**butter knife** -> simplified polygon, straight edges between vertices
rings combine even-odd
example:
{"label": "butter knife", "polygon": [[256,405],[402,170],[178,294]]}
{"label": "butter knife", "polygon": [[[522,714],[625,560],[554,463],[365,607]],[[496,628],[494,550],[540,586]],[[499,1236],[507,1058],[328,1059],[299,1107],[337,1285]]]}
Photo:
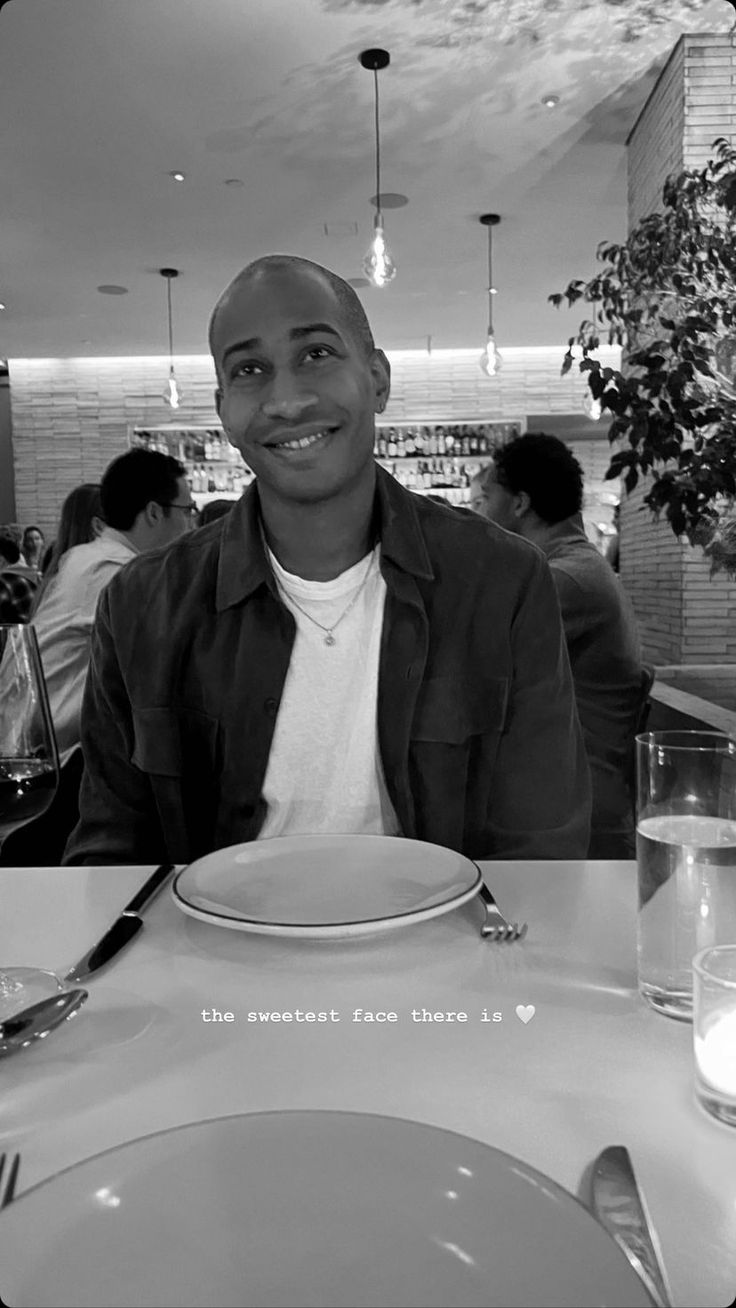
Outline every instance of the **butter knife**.
{"label": "butter knife", "polygon": [[135,937],[144,925],[140,914],[153,900],[164,886],[174,869],[173,863],[159,866],[125,907],[119,916],[98,942],[87,952],[63,978],[65,982],[76,984],[97,972],[113,960]]}
{"label": "butter knife", "polygon": [[666,1280],[657,1238],[636,1180],[628,1150],[622,1146],[611,1146],[603,1151],[594,1162],[591,1184],[593,1213],[623,1252],[642,1281],[656,1308],[672,1308],[671,1294]]}

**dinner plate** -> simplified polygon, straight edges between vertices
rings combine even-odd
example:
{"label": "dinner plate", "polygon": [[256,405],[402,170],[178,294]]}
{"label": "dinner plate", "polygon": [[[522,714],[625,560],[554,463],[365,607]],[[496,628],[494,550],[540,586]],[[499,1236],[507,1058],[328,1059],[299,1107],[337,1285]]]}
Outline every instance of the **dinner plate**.
{"label": "dinner plate", "polygon": [[15,1308],[169,1308],[325,1308],[373,1305],[382,1308],[522,1308],[597,1305],[601,1308],[651,1308],[651,1301],[623,1254],[586,1209],[559,1185],[519,1160],[463,1135],[402,1119],[350,1113],[297,1111],[234,1116],[183,1126],[125,1144],[71,1168],[28,1191],[0,1214],[0,1296]]}
{"label": "dinner plate", "polygon": [[197,860],[178,874],[171,889],[176,903],[185,912],[203,921],[238,930],[304,938],[349,937],[419,922],[447,913],[473,897],[481,886],[481,873],[472,861],[450,849],[410,839],[365,835],[286,836],[231,846]]}

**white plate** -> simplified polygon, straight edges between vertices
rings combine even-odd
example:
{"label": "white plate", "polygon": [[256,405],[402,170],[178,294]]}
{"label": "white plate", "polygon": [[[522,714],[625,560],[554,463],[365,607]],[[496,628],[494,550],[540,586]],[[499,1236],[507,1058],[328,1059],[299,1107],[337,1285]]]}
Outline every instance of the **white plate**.
{"label": "white plate", "polygon": [[471,899],[480,887],[482,876],[473,862],[450,849],[413,840],[379,836],[287,836],[232,846],[197,860],[178,874],[171,889],[176,903],[184,912],[204,921],[239,930],[305,938],[348,937],[418,922],[444,914]]}
{"label": "white plate", "polygon": [[326,1308],[363,1305],[470,1308],[597,1305],[601,1308],[652,1308],[643,1286],[618,1248],[583,1206],[555,1183],[517,1159],[461,1135],[397,1118],[333,1112],[287,1112],[238,1116],[184,1126],[126,1144],[65,1171],[23,1194],[0,1215],[0,1294],[14,1308],[143,1308],[205,1308]]}

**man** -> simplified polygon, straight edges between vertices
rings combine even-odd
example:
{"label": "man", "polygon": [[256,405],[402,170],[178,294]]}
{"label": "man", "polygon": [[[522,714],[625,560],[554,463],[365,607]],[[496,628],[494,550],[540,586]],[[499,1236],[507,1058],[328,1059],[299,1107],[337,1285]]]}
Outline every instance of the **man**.
{"label": "man", "polygon": [[67,839],[78,818],[77,796],[82,769],[80,745],[80,721],[83,692],[90,658],[90,641],[97,600],[106,583],[126,564],[139,555],[170,544],[190,528],[195,508],[182,463],[166,455],[135,447],[118,458],[105,470],[100,487],[101,509],[106,524],[94,541],[73,547],[61,557],[58,570],[45,591],[32,620],[38,639],[61,766],[60,786],[55,801],[44,816],[8,838],[2,852],[3,863],[24,866],[37,862],[54,864],[61,861]]}
{"label": "man", "polygon": [[210,341],[217,372],[216,406],[227,435],[257,477],[225,519],[204,527],[163,555],[139,559],[108,586],[98,611],[83,717],[85,768],[79,825],[66,852],[70,863],[185,862],[228,844],[289,833],[399,833],[454,848],[474,857],[583,857],[589,835],[589,782],[555,593],[546,564],[538,552],[489,525],[424,501],[405,490],[373,461],[374,421],[389,399],[390,368],[352,288],[334,274],[306,260],[273,255],[248,266],[222,294],[211,319]]}
{"label": "man", "polygon": [[526,434],[497,449],[493,461],[472,480],[470,505],[490,520],[538,546],[547,557],[557,589],[593,785],[591,858],[630,858],[634,856],[633,801],[631,790],[633,735],[642,703],[642,661],[635,617],[630,602],[607,561],[586,537],[582,519],[583,479],[581,466],[561,440],[545,434]]}

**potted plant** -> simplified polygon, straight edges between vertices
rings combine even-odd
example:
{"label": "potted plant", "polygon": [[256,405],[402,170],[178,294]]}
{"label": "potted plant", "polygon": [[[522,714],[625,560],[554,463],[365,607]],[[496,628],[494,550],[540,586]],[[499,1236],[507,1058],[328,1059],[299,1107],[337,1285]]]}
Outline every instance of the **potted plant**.
{"label": "potted plant", "polygon": [[[736,495],[736,150],[722,137],[713,144],[714,155],[702,169],[689,169],[668,177],[663,187],[661,211],[641,219],[623,244],[600,243],[596,257],[603,267],[590,281],[572,280],[564,291],[547,297],[557,307],[583,301],[595,306],[593,318],[582,322],[576,335],[570,337],[561,372],[568,372],[577,358],[594,400],[613,416],[608,439],[618,445],[605,477],[622,478],[629,494],[643,474],[652,479],[643,501],[658,518],[663,512],[675,534],[703,547],[711,563],[711,575],[720,570],[736,578],[736,524],[729,519]],[[603,366],[593,355],[600,343],[600,329],[607,330],[609,344],[622,346],[624,372]]]}

